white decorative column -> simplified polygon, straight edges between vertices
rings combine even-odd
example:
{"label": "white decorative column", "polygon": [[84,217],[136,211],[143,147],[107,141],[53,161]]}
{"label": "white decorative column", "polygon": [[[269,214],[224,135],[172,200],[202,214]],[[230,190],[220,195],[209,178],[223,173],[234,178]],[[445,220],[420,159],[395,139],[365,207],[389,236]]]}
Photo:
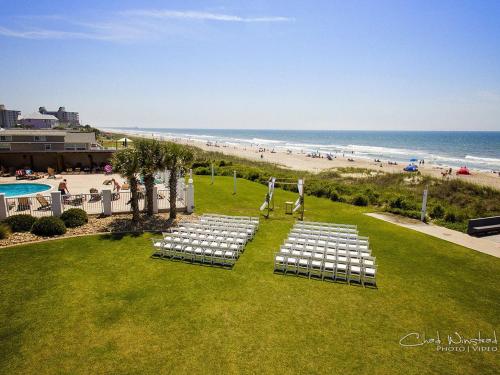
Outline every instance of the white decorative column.
{"label": "white decorative column", "polygon": [[156,214],[158,213],[158,206],[159,204],[158,189],[156,185],[153,188],[153,213]]}
{"label": "white decorative column", "polygon": [[5,195],[6,194],[0,193],[0,220],[3,220],[7,218],[8,214],[7,204],[6,200]]}
{"label": "white decorative column", "polygon": [[103,211],[103,215],[106,216],[111,216],[112,214],[112,193],[110,189],[103,189],[102,192]]}
{"label": "white decorative column", "polygon": [[191,213],[194,212],[195,205],[194,202],[194,188],[193,179],[190,178],[188,181],[188,184],[185,190],[185,197],[186,207],[187,213]]}
{"label": "white decorative column", "polygon": [[59,191],[55,191],[57,192],[51,192],[51,207],[53,216],[58,217],[63,213],[63,208],[61,192]]}

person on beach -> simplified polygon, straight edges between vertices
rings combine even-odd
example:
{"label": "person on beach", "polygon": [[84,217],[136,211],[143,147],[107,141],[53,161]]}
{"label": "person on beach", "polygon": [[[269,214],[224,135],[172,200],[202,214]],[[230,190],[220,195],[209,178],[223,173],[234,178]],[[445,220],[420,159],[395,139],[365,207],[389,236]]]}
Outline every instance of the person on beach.
{"label": "person on beach", "polygon": [[58,186],[58,191],[62,194],[60,195],[65,195],[69,194],[69,192],[67,184],[67,180],[65,178],[64,180],[60,182]]}

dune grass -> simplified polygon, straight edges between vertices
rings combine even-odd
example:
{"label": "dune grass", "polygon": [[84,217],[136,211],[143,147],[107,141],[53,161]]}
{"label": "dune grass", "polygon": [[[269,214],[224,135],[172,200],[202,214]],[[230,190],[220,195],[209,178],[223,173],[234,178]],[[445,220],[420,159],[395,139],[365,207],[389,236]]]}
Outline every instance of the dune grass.
{"label": "dune grass", "polygon": [[[378,290],[273,274],[273,255],[293,224],[293,217],[284,215],[283,202],[296,198],[294,193],[277,190],[276,209],[269,220],[261,219],[260,229],[232,270],[153,259],[150,235],[117,237],[105,235],[61,240],[0,250],[0,373],[5,374],[79,374],[240,373],[316,373],[435,374],[496,373],[499,364],[498,353],[438,353],[432,345],[404,349],[399,344],[400,337],[411,332],[424,332],[433,337],[438,329],[442,336],[457,331],[473,337],[479,331],[490,336],[499,323],[500,299],[499,286],[500,264],[499,259],[362,215],[366,209],[306,196],[306,219],[357,224],[361,235],[368,236],[379,265]],[[232,178],[219,177],[211,187],[209,177],[195,176],[196,212],[256,215],[265,193],[265,186],[238,179],[238,195],[232,195]]]}

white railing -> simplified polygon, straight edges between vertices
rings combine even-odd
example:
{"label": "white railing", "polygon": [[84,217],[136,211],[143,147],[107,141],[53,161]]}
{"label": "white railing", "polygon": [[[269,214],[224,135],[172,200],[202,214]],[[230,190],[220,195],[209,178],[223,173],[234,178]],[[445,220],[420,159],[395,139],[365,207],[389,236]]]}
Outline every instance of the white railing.
{"label": "white railing", "polygon": [[[0,221],[10,216],[20,214],[29,214],[36,217],[47,216],[58,216],[63,212],[72,208],[78,208],[82,209],[91,215],[123,213],[131,213],[131,207],[130,203],[131,195],[130,191],[122,191],[119,193],[104,190],[94,193],[65,195],[61,196],[60,192],[53,192],[49,195],[45,195],[37,194],[36,196],[18,197],[7,198],[4,194],[0,194]],[[194,189],[191,181],[186,187],[183,183],[177,193],[176,207],[180,211],[192,212],[194,205]],[[169,192],[166,188],[160,190],[155,187],[156,195],[156,200],[153,204],[153,212],[165,212],[170,209]],[[139,210],[144,211],[146,204],[146,200],[145,191],[139,192]]]}
{"label": "white railing", "polygon": [[23,214],[28,214],[36,217],[47,216],[52,216],[52,203],[50,195],[42,195],[38,194],[37,196],[20,197],[10,198],[4,198],[5,200],[7,210],[6,211],[6,217],[14,215]]}

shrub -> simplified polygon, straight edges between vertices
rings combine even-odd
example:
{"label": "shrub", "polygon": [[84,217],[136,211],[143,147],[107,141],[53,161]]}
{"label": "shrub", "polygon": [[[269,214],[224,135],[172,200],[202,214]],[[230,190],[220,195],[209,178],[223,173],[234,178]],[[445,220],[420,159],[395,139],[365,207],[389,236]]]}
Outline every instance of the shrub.
{"label": "shrub", "polygon": [[448,222],[453,223],[460,221],[457,214],[452,210],[448,210],[450,211],[447,211],[444,217],[444,220]]}
{"label": "shrub", "polygon": [[61,235],[66,232],[66,227],[64,223],[60,218],[54,217],[43,217],[36,220],[32,227],[31,232],[34,234],[41,236],[48,236]]}
{"label": "shrub", "polygon": [[395,198],[391,200],[390,200],[389,204],[391,208],[396,208],[404,210],[415,210],[416,208],[416,204],[412,202],[410,202],[403,197],[399,196]]}
{"label": "shrub", "polygon": [[5,224],[0,224],[0,239],[7,239],[9,236],[11,232],[11,230],[9,226]]}
{"label": "shrub", "polygon": [[432,208],[430,215],[433,219],[439,219],[444,217],[445,211],[442,206],[438,205],[437,205]]}
{"label": "shrub", "polygon": [[36,218],[28,214],[19,214],[11,216],[4,220],[4,223],[8,225],[13,232],[26,232],[31,230],[32,226],[36,220]]}
{"label": "shrub", "polygon": [[219,163],[219,167],[230,166],[232,165],[232,162],[230,161],[220,160]]}
{"label": "shrub", "polygon": [[196,175],[210,175],[211,173],[211,169],[208,167],[198,167],[193,169],[193,173]]}
{"label": "shrub", "polygon": [[62,214],[60,218],[64,223],[66,227],[71,228],[78,227],[83,225],[88,222],[88,218],[87,214],[84,210],[77,208],[73,208],[66,211]]}
{"label": "shrub", "polygon": [[193,163],[191,168],[194,169],[198,168],[199,167],[209,167],[210,165],[211,164],[207,161],[197,161]]}
{"label": "shrub", "polygon": [[367,206],[368,204],[368,200],[365,196],[361,195],[357,195],[353,198],[352,203],[353,204],[357,206]]}
{"label": "shrub", "polygon": [[419,220],[421,219],[421,212],[420,212],[416,210],[406,210],[398,208],[389,208],[385,211],[391,212],[391,213],[407,217]]}
{"label": "shrub", "polygon": [[341,201],[341,198],[337,191],[333,188],[331,188],[329,196],[330,200],[338,202]]}

